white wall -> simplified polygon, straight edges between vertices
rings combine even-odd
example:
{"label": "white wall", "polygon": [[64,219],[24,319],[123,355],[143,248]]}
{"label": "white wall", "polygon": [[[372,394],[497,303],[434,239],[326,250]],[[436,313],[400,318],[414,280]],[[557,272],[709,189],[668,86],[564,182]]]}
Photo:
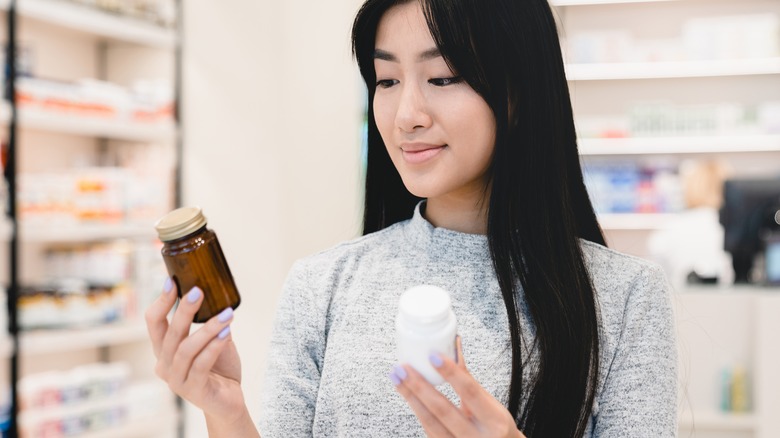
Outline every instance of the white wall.
{"label": "white wall", "polygon": [[[184,91],[183,109],[185,142],[184,155],[184,203],[201,205],[218,235],[244,299],[232,327],[242,360],[245,392],[251,410],[257,416],[263,369],[276,302],[287,271],[294,260],[356,235],[359,231],[360,188],[359,155],[363,104],[360,79],[350,53],[349,30],[360,0],[279,2],[230,0],[217,3],[204,0],[184,1]],[[188,437],[206,436],[199,413],[188,412]]]}

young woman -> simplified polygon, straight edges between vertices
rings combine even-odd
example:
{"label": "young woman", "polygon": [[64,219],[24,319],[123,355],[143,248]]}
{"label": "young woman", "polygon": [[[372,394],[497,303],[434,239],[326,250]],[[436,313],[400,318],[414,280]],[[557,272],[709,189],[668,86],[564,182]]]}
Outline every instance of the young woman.
{"label": "young woman", "polygon": [[[211,436],[240,437],[344,436],[389,437],[421,436],[450,437],[664,437],[676,435],[676,353],[669,289],[658,267],[607,249],[583,183],[566,80],[554,20],[546,0],[368,0],[359,12],[353,28],[354,51],[369,91],[369,144],[365,207],[364,236],[297,262],[289,274],[277,313],[258,432],[247,411],[240,386],[240,366],[237,351],[229,336],[230,309],[188,336],[190,322],[203,297],[199,289],[188,291],[168,324],[166,316],[177,298],[170,280],[146,315],[158,362],[157,373],[172,389],[204,411]],[[400,293],[418,284],[432,284],[450,291],[460,337],[457,363],[441,355],[430,359],[449,384],[437,390],[406,364],[396,364],[393,325]]]}

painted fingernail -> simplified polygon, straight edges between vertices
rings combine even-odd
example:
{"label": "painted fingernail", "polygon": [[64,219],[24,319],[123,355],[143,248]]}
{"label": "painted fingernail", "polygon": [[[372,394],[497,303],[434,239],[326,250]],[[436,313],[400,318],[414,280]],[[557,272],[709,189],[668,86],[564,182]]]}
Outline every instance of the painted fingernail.
{"label": "painted fingernail", "polygon": [[222,323],[223,323],[229,320],[233,317],[233,308],[229,307],[225,309],[218,315],[218,321]]}
{"label": "painted fingernail", "polygon": [[174,284],[174,283],[171,277],[167,277],[165,282],[163,290],[166,294],[171,292],[173,288]]}
{"label": "painted fingernail", "polygon": [[429,359],[432,365],[437,368],[442,366],[443,365],[443,361],[438,354],[430,354]]}
{"label": "painted fingernail", "polygon": [[223,330],[219,332],[218,337],[219,339],[223,339],[227,337],[230,333],[230,326],[228,326],[223,329]]}
{"label": "painted fingernail", "polygon": [[187,299],[189,303],[193,303],[197,301],[201,296],[201,290],[197,287],[193,287],[187,295]]}
{"label": "painted fingernail", "polygon": [[390,378],[394,385],[398,386],[401,382],[401,380],[394,372],[390,372],[389,375]]}
{"label": "painted fingernail", "polygon": [[394,374],[402,381],[406,379],[408,375],[406,371],[403,367],[399,365],[394,368]]}

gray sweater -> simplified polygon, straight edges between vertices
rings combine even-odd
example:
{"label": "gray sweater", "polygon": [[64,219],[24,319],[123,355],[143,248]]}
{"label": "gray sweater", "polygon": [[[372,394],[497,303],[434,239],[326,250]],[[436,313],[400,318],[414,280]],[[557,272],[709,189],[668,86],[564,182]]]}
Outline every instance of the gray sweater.
{"label": "gray sweater", "polygon": [[[425,435],[411,409],[394,388],[388,374],[396,363],[394,322],[400,293],[417,284],[437,285],[450,292],[468,369],[487,391],[505,404],[507,398],[511,355],[507,316],[489,254],[486,236],[467,234],[434,227],[421,216],[419,204],[412,219],[298,261],[289,273],[278,309],[272,337],[259,424],[262,438],[289,437],[420,437]],[[601,373],[587,437],[676,437],[677,358],[670,289],[660,269],[647,262],[586,241],[582,244],[596,290],[601,318]],[[532,352],[526,361],[524,381],[528,382],[539,359]],[[529,342],[534,333],[527,312],[522,323]],[[454,392],[447,384],[440,389],[450,400],[457,400]]]}

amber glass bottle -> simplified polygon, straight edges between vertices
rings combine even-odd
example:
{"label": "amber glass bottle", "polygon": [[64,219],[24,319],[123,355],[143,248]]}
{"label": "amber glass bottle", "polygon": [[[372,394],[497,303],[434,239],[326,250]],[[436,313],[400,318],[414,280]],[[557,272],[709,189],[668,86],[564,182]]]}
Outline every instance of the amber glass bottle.
{"label": "amber glass bottle", "polygon": [[206,218],[199,207],[184,207],[171,212],[158,221],[155,227],[163,244],[161,252],[168,272],[177,285],[179,298],[197,285],[203,292],[204,300],[193,321],[201,324],[228,307],[236,308],[240,303],[240,296],[216,235],[213,231],[207,228]]}

